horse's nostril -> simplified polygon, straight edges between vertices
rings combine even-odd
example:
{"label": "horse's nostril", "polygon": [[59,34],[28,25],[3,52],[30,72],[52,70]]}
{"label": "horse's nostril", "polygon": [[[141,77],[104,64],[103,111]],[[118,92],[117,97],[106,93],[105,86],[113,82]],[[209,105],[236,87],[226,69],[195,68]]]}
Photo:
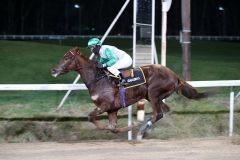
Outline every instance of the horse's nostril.
{"label": "horse's nostril", "polygon": [[53,69],[52,68],[51,73],[55,73],[56,71],[57,70]]}
{"label": "horse's nostril", "polygon": [[51,72],[52,76],[53,75],[57,73],[57,70],[56,69],[52,69]]}

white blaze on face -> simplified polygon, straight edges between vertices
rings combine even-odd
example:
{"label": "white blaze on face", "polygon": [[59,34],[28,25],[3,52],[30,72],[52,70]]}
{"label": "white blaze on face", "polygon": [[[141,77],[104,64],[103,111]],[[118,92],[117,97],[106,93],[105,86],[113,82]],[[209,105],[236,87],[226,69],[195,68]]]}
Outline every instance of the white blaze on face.
{"label": "white blaze on face", "polygon": [[99,98],[99,95],[97,93],[96,95],[92,95],[91,98],[94,102],[95,101]]}

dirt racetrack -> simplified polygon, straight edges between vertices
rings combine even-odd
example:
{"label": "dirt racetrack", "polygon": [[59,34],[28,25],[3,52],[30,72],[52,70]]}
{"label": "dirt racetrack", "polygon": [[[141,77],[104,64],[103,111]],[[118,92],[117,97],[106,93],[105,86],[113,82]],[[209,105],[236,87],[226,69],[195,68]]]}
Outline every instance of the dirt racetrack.
{"label": "dirt racetrack", "polygon": [[227,138],[213,138],[211,139],[196,139],[174,140],[145,140],[141,142],[115,141],[87,141],[76,143],[24,143],[0,144],[0,160],[153,160],[157,159],[162,160],[240,160],[240,148],[239,139],[231,140]]}

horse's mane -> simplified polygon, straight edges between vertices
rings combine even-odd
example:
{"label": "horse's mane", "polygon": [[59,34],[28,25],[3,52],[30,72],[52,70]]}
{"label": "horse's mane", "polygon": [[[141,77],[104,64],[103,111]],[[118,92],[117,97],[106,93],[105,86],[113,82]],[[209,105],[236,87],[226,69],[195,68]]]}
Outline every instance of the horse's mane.
{"label": "horse's mane", "polygon": [[103,69],[100,69],[96,67],[97,61],[89,59],[89,58],[85,56],[83,52],[80,51],[78,47],[74,47],[74,48],[70,50],[75,53],[76,53],[81,56],[84,60],[84,61],[88,63],[94,68],[95,68],[98,76],[105,75],[106,74]]}
{"label": "horse's mane", "polygon": [[91,60],[85,56],[84,57],[84,53],[80,51],[78,47],[73,47],[75,48],[71,49],[72,52],[77,53],[86,61],[89,63],[94,65],[95,63],[95,62]]}

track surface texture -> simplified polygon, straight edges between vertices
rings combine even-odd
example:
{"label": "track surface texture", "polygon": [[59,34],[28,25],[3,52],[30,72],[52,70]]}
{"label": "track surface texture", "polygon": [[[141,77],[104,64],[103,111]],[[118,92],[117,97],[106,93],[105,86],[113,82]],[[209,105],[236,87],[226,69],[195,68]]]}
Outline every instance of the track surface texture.
{"label": "track surface texture", "polygon": [[132,141],[86,141],[75,143],[54,143],[50,142],[42,143],[22,143],[0,144],[0,160],[116,160],[153,160],[157,159],[162,160],[232,160],[240,160],[240,149],[239,138],[234,140],[226,138],[206,138],[204,139],[195,139],[173,140],[144,140],[140,142]]}

